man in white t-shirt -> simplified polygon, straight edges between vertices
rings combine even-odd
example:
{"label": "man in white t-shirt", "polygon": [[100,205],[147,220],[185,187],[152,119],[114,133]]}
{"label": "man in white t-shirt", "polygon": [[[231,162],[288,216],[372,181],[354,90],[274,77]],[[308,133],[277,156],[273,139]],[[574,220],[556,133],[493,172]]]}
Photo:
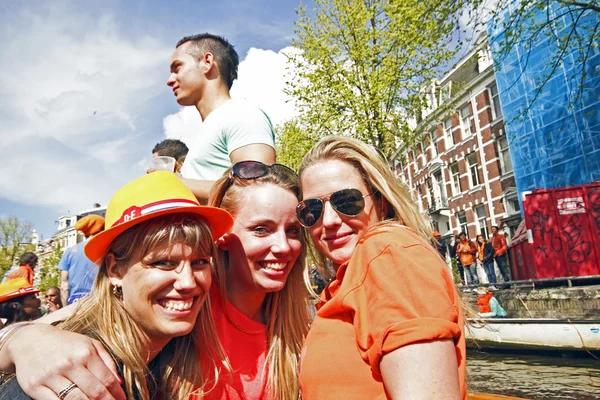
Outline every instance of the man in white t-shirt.
{"label": "man in white t-shirt", "polygon": [[206,201],[214,181],[219,178],[228,167],[237,162],[247,160],[257,160],[269,165],[275,162],[274,142],[275,138],[273,127],[267,115],[259,108],[243,100],[232,100],[229,91],[237,75],[239,57],[231,44],[221,37],[207,33],[181,38],[172,56],[170,68],[171,74],[166,84],[171,87],[178,103],[183,106],[195,106],[200,114],[203,122],[181,169],[182,180],[202,203]]}

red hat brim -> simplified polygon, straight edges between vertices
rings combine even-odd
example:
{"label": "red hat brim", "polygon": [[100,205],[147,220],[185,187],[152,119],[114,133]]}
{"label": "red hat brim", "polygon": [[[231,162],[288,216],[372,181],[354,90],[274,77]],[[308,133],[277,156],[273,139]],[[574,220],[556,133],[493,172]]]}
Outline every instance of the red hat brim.
{"label": "red hat brim", "polygon": [[0,296],[0,303],[1,303],[20,297],[30,294],[34,293],[35,294],[41,292],[41,290],[30,287],[31,288],[26,288]]}

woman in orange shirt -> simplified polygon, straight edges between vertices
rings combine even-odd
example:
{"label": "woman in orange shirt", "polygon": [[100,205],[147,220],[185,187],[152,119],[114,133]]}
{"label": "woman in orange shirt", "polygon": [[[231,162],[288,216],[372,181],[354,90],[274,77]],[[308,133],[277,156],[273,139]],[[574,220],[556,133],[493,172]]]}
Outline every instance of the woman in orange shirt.
{"label": "woman in orange shirt", "polygon": [[297,207],[298,220],[306,227],[322,259],[321,268],[329,261],[336,271],[334,278],[322,294],[317,314],[305,342],[299,376],[303,399],[383,399],[387,398],[450,399],[466,399],[464,321],[459,299],[449,270],[429,243],[430,229],[420,214],[405,188],[400,184],[382,158],[369,146],[359,141],[342,137],[329,137],[322,140],[304,157],[300,170],[300,180],[303,201]]}

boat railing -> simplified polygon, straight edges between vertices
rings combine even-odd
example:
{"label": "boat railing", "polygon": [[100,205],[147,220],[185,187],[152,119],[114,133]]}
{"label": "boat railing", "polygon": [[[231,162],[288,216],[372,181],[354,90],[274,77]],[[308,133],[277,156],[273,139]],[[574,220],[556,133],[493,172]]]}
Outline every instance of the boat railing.
{"label": "boat railing", "polygon": [[492,285],[500,289],[506,289],[511,288],[511,289],[527,287],[535,288],[554,287],[562,287],[560,286],[568,287],[589,285],[600,284],[600,275],[592,275],[590,276],[581,276],[563,277],[539,279],[517,280],[504,282],[500,282],[493,284],[488,283],[486,284],[478,283],[480,284],[456,285],[460,289],[475,289],[482,286],[487,287]]}

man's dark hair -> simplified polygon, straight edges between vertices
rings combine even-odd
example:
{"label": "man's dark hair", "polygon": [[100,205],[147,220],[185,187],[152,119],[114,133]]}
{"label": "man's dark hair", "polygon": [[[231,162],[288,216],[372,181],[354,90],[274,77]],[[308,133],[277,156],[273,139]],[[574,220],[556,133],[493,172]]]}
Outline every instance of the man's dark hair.
{"label": "man's dark hair", "polygon": [[169,156],[175,158],[176,161],[180,159],[181,157],[186,156],[189,150],[185,143],[179,140],[175,139],[165,139],[155,145],[152,151],[153,154],[156,153],[160,156]]}
{"label": "man's dark hair", "polygon": [[233,83],[238,76],[239,57],[233,46],[223,37],[207,33],[183,37],[177,44],[176,49],[185,43],[191,42],[192,44],[187,52],[198,59],[208,52],[212,53],[215,60],[222,78],[230,90]]}
{"label": "man's dark hair", "polygon": [[496,230],[500,230],[499,229],[497,225],[492,225],[491,228],[496,228]]}
{"label": "man's dark hair", "polygon": [[37,264],[38,258],[36,254],[32,252],[24,252],[19,258],[19,265],[28,265],[32,267],[33,267]]}
{"label": "man's dark hair", "polygon": [[463,231],[459,233],[459,237],[463,235],[468,236],[466,233],[466,232]]}

